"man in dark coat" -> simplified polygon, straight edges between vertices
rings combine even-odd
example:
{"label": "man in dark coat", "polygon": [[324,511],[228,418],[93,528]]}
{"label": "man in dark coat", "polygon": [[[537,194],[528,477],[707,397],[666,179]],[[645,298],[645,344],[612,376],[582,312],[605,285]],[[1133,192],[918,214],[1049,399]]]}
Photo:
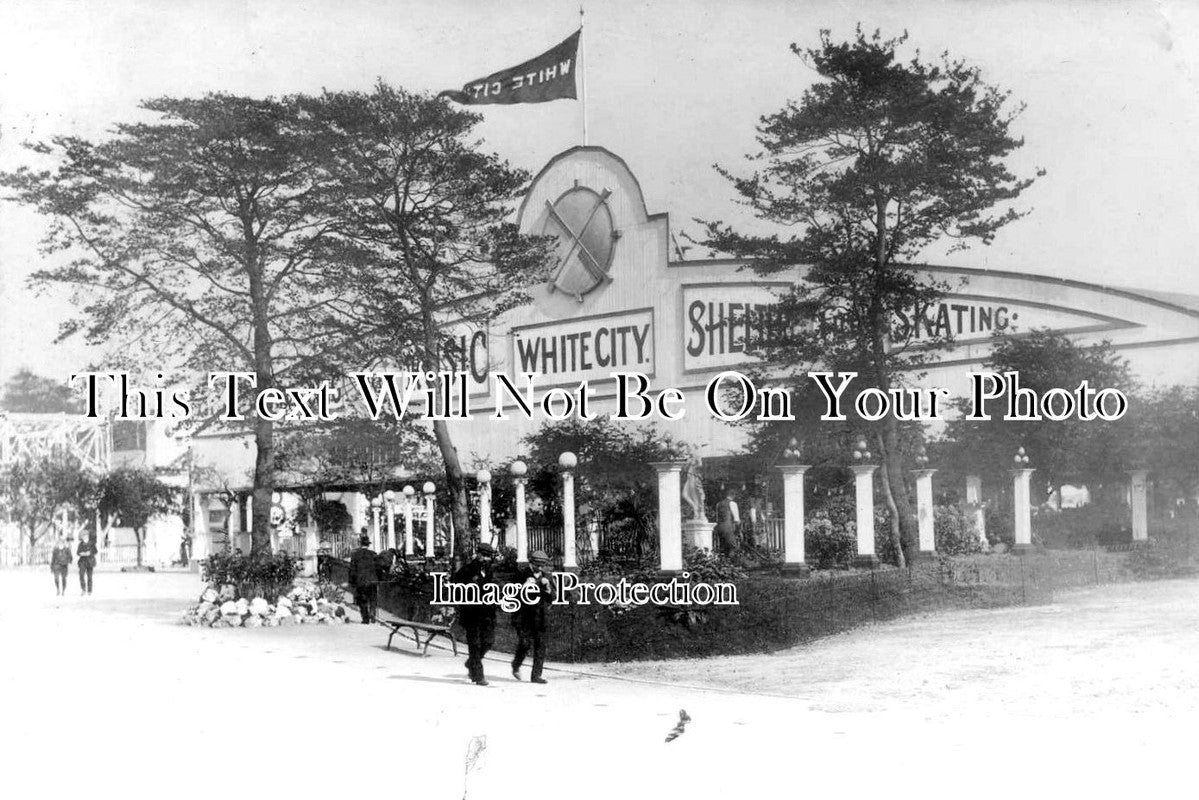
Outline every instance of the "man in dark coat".
{"label": "man in dark coat", "polygon": [[95,542],[94,536],[84,533],[78,546],[77,550],[80,586],[82,594],[91,595],[93,586],[93,575],[98,551]]}
{"label": "man in dark coat", "polygon": [[360,611],[362,624],[370,624],[374,619],[378,576],[377,563],[378,556],[370,547],[370,537],[364,534],[360,539],[360,547],[352,552],[349,565],[349,582],[354,594],[354,599]]}
{"label": "man in dark coat", "polygon": [[[466,633],[468,652],[466,664],[470,678],[476,685],[484,686],[489,685],[484,674],[483,659],[494,642],[496,606],[492,604],[458,606],[458,619]],[[477,585],[481,597],[489,584],[499,587],[494,578],[493,562],[496,554],[495,549],[487,543],[481,541],[476,547],[474,559],[453,574],[454,583]]]}
{"label": "man in dark coat", "polygon": [[717,522],[715,530],[719,537],[726,554],[734,554],[740,549],[737,535],[740,522],[739,510],[734,499],[734,494],[732,490],[728,490],[723,498],[717,506]]}
{"label": "man in dark coat", "polygon": [[[518,571],[517,582],[523,586],[534,586],[535,592],[522,589],[521,607],[512,614],[512,622],[518,637],[518,643],[512,664],[512,676],[520,681],[519,671],[527,654],[532,650],[533,660],[531,682],[541,684],[548,683],[542,676],[545,657],[545,634],[547,626],[548,607],[555,597],[548,571],[549,559],[543,551],[537,550],[530,557],[530,564]],[[536,602],[524,603],[524,591]]]}

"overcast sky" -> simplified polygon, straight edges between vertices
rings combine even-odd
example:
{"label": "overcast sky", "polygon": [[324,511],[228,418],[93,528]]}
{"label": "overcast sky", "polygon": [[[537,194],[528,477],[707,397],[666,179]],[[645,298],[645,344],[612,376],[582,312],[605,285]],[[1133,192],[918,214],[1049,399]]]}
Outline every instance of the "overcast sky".
{"label": "overcast sky", "polygon": [[[861,2],[612,0],[587,4],[585,43],[590,141],[624,157],[641,182],[650,212],[670,212],[673,231],[696,230],[692,219],[735,216],[729,188],[710,168],[714,161],[737,167],[754,147],[754,121],[799,95],[815,75],[789,52],[789,43],[815,44],[821,27],[847,38],[857,23],[894,35],[907,29],[912,47],[932,56],[945,50],[982,68],[986,80],[1008,89],[1028,107],[1015,128],[1028,142],[1011,163],[1022,175],[1042,166],[1049,172],[1025,196],[1033,214],[1004,230],[993,245],[953,254],[927,253],[933,262],[1034,272],[1116,285],[1199,294],[1193,234],[1199,214],[1199,4],[1192,2]],[[379,78],[414,89],[441,90],[523,61],[563,39],[579,25],[577,2],[330,0],[29,2],[5,0],[0,12],[0,168],[11,169],[24,159],[19,142],[65,132],[99,138],[114,121],[133,118],[139,98],[220,91],[261,95],[366,88]],[[5,204],[0,210],[0,380],[23,365],[56,376],[83,366],[87,355],[79,345],[50,345],[59,320],[71,312],[65,298],[52,294],[38,298],[25,288],[25,276],[39,265],[37,242],[44,224],[33,213]],[[533,173],[556,153],[581,142],[581,104],[561,100],[539,106],[485,107],[480,133],[488,146]]]}

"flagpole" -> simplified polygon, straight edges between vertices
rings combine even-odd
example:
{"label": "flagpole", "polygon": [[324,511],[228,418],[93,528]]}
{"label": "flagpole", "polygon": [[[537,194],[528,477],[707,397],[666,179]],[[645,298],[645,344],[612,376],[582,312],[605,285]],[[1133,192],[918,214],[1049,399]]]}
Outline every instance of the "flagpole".
{"label": "flagpole", "polygon": [[585,47],[586,38],[583,34],[584,22],[584,8],[580,4],[580,37],[579,50],[582,117],[583,146],[587,146],[588,142],[588,124],[586,78],[586,70]]}

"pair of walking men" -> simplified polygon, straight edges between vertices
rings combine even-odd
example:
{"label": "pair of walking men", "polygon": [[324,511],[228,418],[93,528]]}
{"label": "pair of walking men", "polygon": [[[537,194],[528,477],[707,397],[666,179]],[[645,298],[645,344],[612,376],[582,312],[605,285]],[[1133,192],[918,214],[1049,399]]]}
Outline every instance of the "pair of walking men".
{"label": "pair of walking men", "polygon": [[[79,576],[81,594],[89,595],[92,593],[93,575],[98,551],[93,537],[84,534],[77,549]],[[57,594],[62,596],[66,593],[68,573],[72,558],[69,542],[64,537],[59,536],[52,551],[50,565],[54,576]]]}
{"label": "pair of walking men", "polygon": [[[543,551],[535,551],[530,557],[530,563],[517,572],[517,582],[535,587],[535,591],[528,593],[537,600],[527,603],[519,597],[520,606],[512,615],[512,623],[518,636],[518,643],[511,666],[513,677],[519,680],[521,666],[531,650],[533,658],[531,682],[543,684],[547,682],[542,676],[545,657],[545,635],[547,624],[547,609],[554,596],[548,572],[549,558]],[[478,685],[487,686],[482,660],[494,642],[497,608],[493,604],[459,606],[459,622],[467,633],[468,655],[466,665],[471,681]],[[455,583],[476,584],[482,597],[486,586],[495,584],[494,571],[495,549],[487,543],[480,543],[471,562],[463,566],[453,577]]]}

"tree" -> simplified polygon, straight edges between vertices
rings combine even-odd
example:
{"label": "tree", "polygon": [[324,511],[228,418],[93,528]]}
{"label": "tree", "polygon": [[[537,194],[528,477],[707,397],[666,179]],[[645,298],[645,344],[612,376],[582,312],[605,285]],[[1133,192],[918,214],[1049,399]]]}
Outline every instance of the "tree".
{"label": "tree", "polygon": [[84,412],[83,403],[75,397],[67,385],[41,375],[37,375],[27,368],[21,368],[5,384],[3,397],[0,401],[0,409],[11,412],[24,413],[61,413],[76,414]]}
{"label": "tree", "polygon": [[[523,236],[509,219],[514,204],[530,175],[483,151],[471,137],[480,117],[439,99],[379,83],[371,93],[326,93],[308,106],[312,116],[327,134],[329,196],[340,211],[339,234],[346,266],[342,291],[352,302],[353,312],[344,315],[345,333],[359,345],[342,360],[351,370],[383,365],[427,372],[453,368],[460,354],[450,345],[452,334],[482,329],[493,318],[527,300],[524,288],[544,275],[549,247],[539,239]],[[469,547],[474,537],[468,522],[467,493],[461,461],[445,420],[432,422],[434,438],[445,470],[458,542]]]}
{"label": "tree", "polygon": [[[346,307],[330,274],[326,244],[333,226],[316,180],[322,153],[311,125],[297,111],[297,102],[213,94],[197,99],[158,98],[140,104],[157,119],[147,122],[117,124],[112,136],[99,144],[68,135],[30,146],[34,158],[52,162],[48,170],[26,166],[0,177],[16,201],[32,206],[53,220],[43,251],[60,263],[34,273],[33,284],[63,284],[74,289],[80,315],[62,324],[59,339],[81,333],[90,343],[108,346],[110,364],[144,371],[146,363],[177,371],[200,390],[210,369],[252,372],[260,390],[302,380],[321,368],[322,358],[345,343],[332,319]],[[256,451],[252,554],[270,552],[269,515],[273,485],[274,422],[250,412]]]}
{"label": "tree", "polygon": [[[1020,109],[1004,111],[1008,94],[985,84],[978,69],[944,56],[939,63],[900,62],[898,50],[907,37],[883,40],[878,32],[868,37],[859,28],[854,39],[841,44],[822,31],[819,48],[791,47],[821,78],[796,101],[761,119],[757,130],[762,152],[749,158],[760,167],[744,178],[718,166],[744,204],[761,220],[798,231],[787,238],[743,233],[720,221],[705,222],[704,246],[748,260],[758,274],[771,275],[807,265],[801,279],[778,306],[779,323],[770,334],[771,341],[747,342],[752,350],[803,370],[815,365],[859,373],[860,386],[887,391],[903,383],[929,359],[927,351],[910,348],[915,326],[907,323],[947,289],[907,266],[932,244],[947,237],[963,248],[972,240],[989,244],[999,229],[1023,215],[1014,209],[992,210],[1018,197],[1033,181],[1012,175],[1003,160],[1024,143],[1008,131]],[[909,554],[915,550],[915,522],[904,484],[904,464],[898,423],[890,414],[875,427],[883,475],[884,496],[898,525],[894,533]]]}
{"label": "tree", "polygon": [[1130,399],[1129,415],[1132,423],[1130,466],[1151,469],[1155,483],[1167,489],[1174,499],[1194,497],[1195,491],[1199,486],[1199,460],[1194,456],[1199,450],[1199,386],[1168,386],[1159,388]]}
{"label": "tree", "polygon": [[579,458],[576,473],[576,504],[581,516],[589,516],[604,524],[625,520],[642,522],[657,517],[657,483],[651,462],[686,460],[691,455],[688,447],[650,426],[631,427],[614,422],[604,416],[588,421],[576,419],[545,425],[522,440],[528,451],[530,491],[540,498],[548,515],[560,516],[561,471],[557,461],[563,452],[572,452]]}
{"label": "tree", "polygon": [[46,456],[38,458],[26,457],[15,460],[0,467],[0,510],[20,531],[31,552],[46,531],[52,528],[56,513],[64,508],[74,510],[80,519],[90,519],[95,510],[98,493],[96,480],[75,457]]}
{"label": "tree", "polygon": [[101,515],[110,520],[117,519],[122,526],[132,528],[135,534],[137,549],[137,567],[142,566],[146,527],[153,516],[173,512],[178,506],[177,497],[179,490],[161,481],[150,470],[133,468],[122,468],[110,472],[101,479],[98,509]]}
{"label": "tree", "polygon": [[[949,422],[946,429],[946,442],[939,446],[946,468],[983,475],[995,481],[1005,480],[1017,449],[1024,446],[1038,483],[1056,492],[1064,483],[1126,483],[1126,470],[1133,466],[1131,418],[1115,421],[1070,419],[1066,420],[1006,421],[1007,394],[987,404],[991,420],[976,421],[960,418]],[[1057,387],[1072,392],[1085,380],[1093,390],[1111,387],[1133,395],[1136,387],[1125,362],[1106,341],[1092,347],[1075,344],[1065,335],[1040,329],[1022,337],[1004,337],[996,345],[985,367],[994,372],[1018,372],[1021,389],[1031,389],[1039,395]],[[961,415],[968,413],[969,400],[963,397],[955,403]]]}

